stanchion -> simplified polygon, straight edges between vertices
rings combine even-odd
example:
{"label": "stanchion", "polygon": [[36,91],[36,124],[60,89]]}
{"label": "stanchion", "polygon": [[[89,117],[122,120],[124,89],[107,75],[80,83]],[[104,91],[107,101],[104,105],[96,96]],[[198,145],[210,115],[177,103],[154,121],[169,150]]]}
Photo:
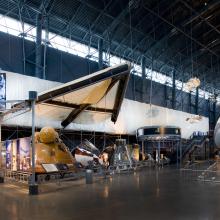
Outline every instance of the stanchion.
{"label": "stanchion", "polygon": [[87,169],[86,172],[85,176],[86,182],[86,184],[92,184],[93,182],[93,171],[89,169]]}

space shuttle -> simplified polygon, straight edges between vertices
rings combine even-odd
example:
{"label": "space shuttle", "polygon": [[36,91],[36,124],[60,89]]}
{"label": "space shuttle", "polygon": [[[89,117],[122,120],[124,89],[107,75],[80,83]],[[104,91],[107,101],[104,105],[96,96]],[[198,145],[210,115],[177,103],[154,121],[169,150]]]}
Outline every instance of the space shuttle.
{"label": "space shuttle", "polygon": [[216,124],[214,132],[214,141],[217,147],[220,148],[220,118],[219,118]]}

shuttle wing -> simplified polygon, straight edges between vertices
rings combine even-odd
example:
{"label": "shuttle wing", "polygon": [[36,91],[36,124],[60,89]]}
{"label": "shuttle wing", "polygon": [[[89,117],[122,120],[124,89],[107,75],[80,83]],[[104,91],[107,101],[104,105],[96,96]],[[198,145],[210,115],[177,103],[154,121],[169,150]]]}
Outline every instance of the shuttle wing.
{"label": "shuttle wing", "polygon": [[[64,84],[43,92],[39,94],[36,103],[36,114],[47,117],[53,117],[60,120],[63,128],[67,127],[70,123],[74,121],[80,115],[84,112],[97,112],[111,115],[111,121],[116,122],[117,120],[120,109],[126,90],[129,78],[130,72],[130,66],[127,64],[123,64],[110,67],[105,69],[89,75],[70,82]],[[3,116],[8,114],[17,112],[21,109],[23,109],[28,105],[26,101],[19,103],[15,104],[10,110],[3,113]]]}

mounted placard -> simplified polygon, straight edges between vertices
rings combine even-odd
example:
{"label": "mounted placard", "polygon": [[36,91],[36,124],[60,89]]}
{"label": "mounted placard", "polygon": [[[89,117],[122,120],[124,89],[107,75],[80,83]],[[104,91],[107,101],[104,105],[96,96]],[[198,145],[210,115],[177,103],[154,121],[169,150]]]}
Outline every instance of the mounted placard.
{"label": "mounted placard", "polygon": [[54,172],[58,172],[58,170],[55,164],[42,164],[43,167],[47,173]]}

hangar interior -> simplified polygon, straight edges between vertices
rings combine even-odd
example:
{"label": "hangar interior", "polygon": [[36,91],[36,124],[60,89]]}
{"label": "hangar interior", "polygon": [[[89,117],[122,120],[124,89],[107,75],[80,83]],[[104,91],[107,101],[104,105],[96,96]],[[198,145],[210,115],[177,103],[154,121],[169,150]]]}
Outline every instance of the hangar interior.
{"label": "hangar interior", "polygon": [[[220,115],[220,37],[220,0],[107,0],[41,0],[0,0],[0,140],[0,194],[8,206],[6,212],[4,205],[0,205],[0,216],[12,219],[30,219],[30,214],[35,219],[70,219],[74,216],[78,219],[94,218],[98,216],[108,219],[131,219],[135,218],[163,219],[218,219],[219,214],[215,206],[203,205],[211,201],[219,204],[218,191],[220,179],[220,128],[218,119]],[[46,206],[50,194],[55,202],[41,213],[37,206]],[[29,207],[26,213],[21,213],[22,204]],[[20,203],[11,201],[13,194]],[[171,202],[175,203],[173,210],[168,206]],[[51,213],[52,208],[58,209],[57,213]],[[182,207],[190,208],[187,214]],[[155,210],[155,203],[161,212]],[[39,200],[34,204],[35,199],[35,195]],[[60,207],[65,207],[67,211],[63,211]],[[137,206],[131,201],[137,201]],[[69,205],[73,202],[74,208]]]}

